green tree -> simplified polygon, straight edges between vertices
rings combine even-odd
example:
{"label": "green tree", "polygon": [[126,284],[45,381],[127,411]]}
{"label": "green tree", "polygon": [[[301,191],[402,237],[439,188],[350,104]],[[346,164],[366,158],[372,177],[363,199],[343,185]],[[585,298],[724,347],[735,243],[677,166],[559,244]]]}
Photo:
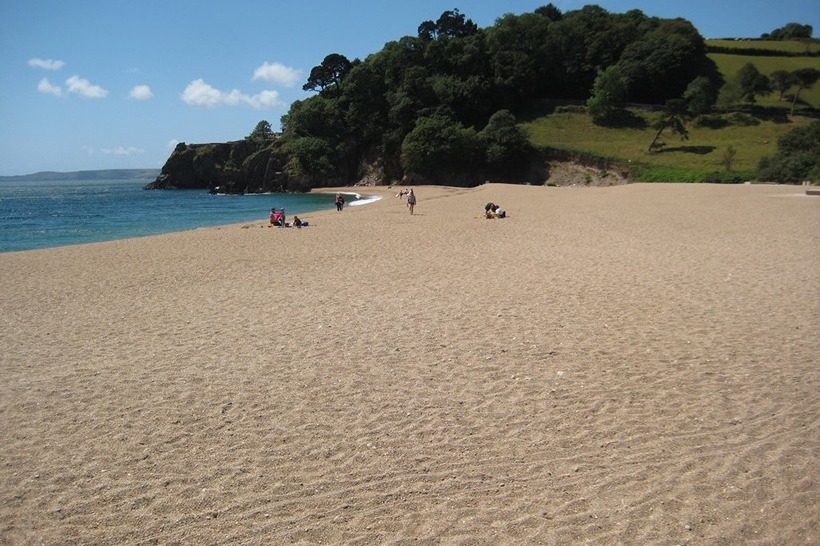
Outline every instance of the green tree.
{"label": "green tree", "polygon": [[794,95],[793,101],[792,102],[791,113],[793,116],[795,107],[799,97],[800,92],[804,89],[811,88],[816,81],[820,78],[820,70],[813,68],[804,68],[793,71],[792,73],[798,86],[798,88]]}
{"label": "green tree", "polygon": [[286,149],[291,159],[288,165],[290,175],[299,177],[304,176],[315,179],[320,178],[331,178],[337,174],[334,165],[336,157],[333,150],[326,140],[314,137],[298,137],[287,142]]}
{"label": "green tree", "polygon": [[[296,153],[300,159],[299,166],[306,175],[316,178],[329,178],[328,169],[335,169],[334,175],[339,178],[347,178],[354,170],[355,158],[350,157],[351,126],[346,122],[346,114],[339,100],[319,94],[300,101],[295,101],[286,115],[282,117],[281,122],[286,145]],[[323,142],[321,155],[317,151],[319,141]],[[319,161],[320,156],[326,158],[326,162]],[[298,139],[309,139],[303,140],[296,144]]]}
{"label": "green tree", "polygon": [[704,40],[691,23],[681,19],[674,20],[649,20],[642,25],[653,29],[629,44],[618,62],[627,80],[630,92],[630,101],[657,104],[669,99],[681,97],[690,82],[705,71],[706,49]]}
{"label": "green tree", "polygon": [[405,171],[418,173],[427,176],[434,176],[438,173],[464,173],[474,169],[480,156],[480,146],[475,129],[468,128],[446,116],[435,115],[419,118],[414,128],[403,140],[401,152],[401,161]]}
{"label": "green tree", "polygon": [[324,138],[331,141],[337,140],[348,131],[344,118],[344,113],[340,108],[339,101],[320,95],[316,95],[300,101],[294,101],[289,110],[281,119],[283,133],[288,137],[314,136]]}
{"label": "green tree", "polygon": [[386,87],[384,83],[384,75],[374,63],[360,63],[352,68],[346,77],[341,87],[341,92],[337,102],[345,117],[345,123],[349,129],[348,134],[353,134],[365,144],[376,142],[380,139],[385,126],[388,107],[386,96]]}
{"label": "green tree", "polygon": [[740,102],[742,94],[739,86],[737,82],[733,80],[728,80],[720,88],[716,102],[716,106],[725,110],[727,110]]}
{"label": "green tree", "polygon": [[701,116],[710,112],[715,104],[717,99],[717,93],[713,84],[706,76],[700,76],[691,81],[683,95],[683,98],[687,105],[688,112],[696,116]]}
{"label": "green tree", "polygon": [[534,10],[534,13],[538,14],[546,18],[551,21],[559,21],[563,16],[562,12],[553,3],[549,3],[548,5],[540,7]]}
{"label": "green tree", "polygon": [[527,168],[527,159],[532,151],[527,133],[518,125],[515,116],[506,109],[493,114],[479,136],[484,146],[488,166],[492,172],[513,176]]}
{"label": "green tree", "polygon": [[658,131],[649,147],[649,153],[662,147],[662,143],[658,142],[662,133],[667,129],[674,134],[678,134],[682,140],[688,140],[688,131],[686,127],[686,123],[689,113],[686,103],[683,99],[671,99],[666,102],[664,109],[664,116],[656,127]]}
{"label": "green tree", "polygon": [[761,38],[766,39],[779,41],[784,40],[792,40],[812,37],[813,29],[811,25],[800,25],[802,24],[792,22],[780,28],[776,29],[769,34],[763,34]]}
{"label": "green tree", "polygon": [[251,141],[260,142],[269,140],[273,139],[275,135],[272,130],[271,125],[268,121],[262,120],[258,122],[251,134],[246,138]]}
{"label": "green tree", "polygon": [[[565,13],[561,19],[550,24],[546,40],[550,58],[549,65],[556,67],[549,72],[548,86],[544,89],[549,95],[563,97],[584,99],[588,98],[599,70],[616,63],[624,50],[636,39],[634,34],[619,27],[620,18],[597,5],[586,5],[581,9]],[[627,21],[627,26],[633,23]]]}
{"label": "green tree", "polygon": [[606,123],[613,120],[617,115],[623,111],[627,94],[626,80],[619,66],[611,65],[603,71],[599,71],[594,83],[591,97],[586,102],[588,112],[596,123]]}
{"label": "green tree", "polygon": [[785,70],[778,70],[770,73],[770,81],[774,90],[779,92],[779,101],[783,100],[785,92],[789,90],[797,82],[793,73]]}
{"label": "green tree", "polygon": [[313,67],[307,81],[303,86],[303,90],[307,91],[314,90],[323,91],[331,86],[336,85],[341,81],[351,68],[352,66],[349,60],[341,54],[334,53],[326,56],[320,65]]}
{"label": "green tree", "polygon": [[489,64],[488,71],[495,89],[496,105],[501,108],[511,109],[535,96],[545,95],[553,79],[551,74],[558,71],[555,55],[551,55],[546,38],[550,32],[551,20],[544,16],[533,14],[525,14],[519,15],[507,14],[497,20],[494,26],[487,29],[485,33],[488,60]]}
{"label": "green tree", "polygon": [[450,112],[454,119],[468,126],[479,126],[485,123],[492,105],[491,96],[491,86],[487,79],[477,76],[471,76],[463,79],[447,74],[440,74],[431,78],[430,83],[439,104],[438,108]]}
{"label": "green tree", "polygon": [[475,35],[478,31],[477,25],[460,13],[458,9],[453,10],[443,12],[436,22],[428,21],[423,22],[418,28],[418,34],[421,39],[427,41],[442,38],[455,38]]}
{"label": "green tree", "polygon": [[747,63],[742,66],[737,75],[737,82],[740,92],[740,99],[750,104],[756,102],[756,96],[771,93],[772,89],[770,81],[765,75],[761,74],[755,65],[751,63]]}

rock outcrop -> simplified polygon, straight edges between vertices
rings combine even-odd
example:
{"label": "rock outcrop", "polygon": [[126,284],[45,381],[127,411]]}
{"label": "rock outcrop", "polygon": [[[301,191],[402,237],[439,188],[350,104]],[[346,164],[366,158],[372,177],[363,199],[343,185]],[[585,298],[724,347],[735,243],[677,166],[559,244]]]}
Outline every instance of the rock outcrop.
{"label": "rock outcrop", "polygon": [[178,144],[164,165],[159,176],[152,182],[145,186],[145,189],[206,189],[213,193],[241,194],[252,193],[304,191],[310,189],[310,181],[300,177],[286,174],[287,156],[282,150],[277,140],[256,142],[247,139],[223,143],[199,144]]}
{"label": "rock outcrop", "polygon": [[[144,189],[206,189],[212,193],[239,194],[277,192],[304,192],[317,187],[349,185],[379,185],[392,183],[385,171],[386,158],[374,156],[350,170],[351,177],[338,176],[314,179],[302,174],[297,159],[288,154],[279,138],[265,140],[245,140],[222,143],[200,144],[178,144],[154,181],[146,185]],[[504,176],[477,172],[467,173],[444,171],[424,176],[417,173],[405,173],[391,181],[405,185],[441,184],[466,187],[474,186],[487,181],[530,184],[604,186],[628,183],[629,171],[616,164],[588,154],[552,149],[541,149]]]}

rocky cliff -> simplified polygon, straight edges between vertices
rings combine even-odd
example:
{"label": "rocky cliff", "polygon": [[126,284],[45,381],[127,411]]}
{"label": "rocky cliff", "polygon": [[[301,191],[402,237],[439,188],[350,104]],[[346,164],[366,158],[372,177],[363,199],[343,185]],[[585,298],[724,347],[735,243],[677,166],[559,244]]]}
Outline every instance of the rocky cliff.
{"label": "rocky cliff", "polygon": [[255,141],[247,139],[233,142],[205,144],[178,144],[166,162],[157,178],[144,189],[207,189],[213,193],[243,194],[250,193],[306,191],[310,189],[310,181],[303,177],[286,174],[288,158],[278,140]]}
{"label": "rocky cliff", "polygon": [[[386,162],[379,157],[352,170],[359,175],[350,179],[344,177],[312,179],[302,173],[297,160],[288,154],[280,139],[255,141],[246,139],[241,141],[206,144],[178,144],[154,181],[146,185],[144,189],[206,189],[212,193],[238,194],[276,192],[304,192],[316,187],[343,185],[378,185],[390,183],[380,165]],[[443,184],[470,187],[487,181],[511,183],[562,185],[610,185],[628,183],[629,171],[615,163],[587,154],[544,148],[534,154],[506,177],[490,176],[480,173],[463,173],[443,172],[427,178],[413,173],[406,173],[395,181],[405,185]]]}

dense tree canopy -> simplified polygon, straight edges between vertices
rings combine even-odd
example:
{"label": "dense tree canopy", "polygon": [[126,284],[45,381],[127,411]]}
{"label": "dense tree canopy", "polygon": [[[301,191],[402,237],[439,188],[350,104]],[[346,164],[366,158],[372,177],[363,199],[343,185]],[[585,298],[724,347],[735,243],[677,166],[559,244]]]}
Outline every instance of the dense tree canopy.
{"label": "dense tree canopy", "polygon": [[478,27],[456,9],[451,11],[445,11],[436,22],[426,21],[421,24],[418,29],[418,37],[425,41],[429,41],[441,38],[459,38],[473,35],[478,32]]}
{"label": "dense tree canopy", "polygon": [[767,34],[760,36],[764,39],[773,40],[788,40],[812,38],[813,28],[811,25],[800,25],[802,24],[792,22]]}
{"label": "dense tree canopy", "polygon": [[292,148],[299,153],[300,169],[318,185],[329,179],[355,181],[364,164],[378,163],[387,178],[396,179],[411,171],[435,179],[435,173],[466,167],[478,182],[498,171],[499,164],[527,163],[526,150],[508,124],[530,102],[548,98],[586,102],[594,92],[603,104],[629,102],[664,104],[667,100],[680,98],[694,79],[707,76],[704,40],[687,20],[650,18],[637,9],[618,15],[593,4],[564,14],[551,3],[530,13],[500,16],[492,27],[481,29],[458,10],[446,11],[436,20],[421,22],[416,36],[404,36],[364,59],[351,61],[339,54],[330,54],[312,70],[304,88],[318,93],[294,104],[282,120],[285,141],[294,141]]}

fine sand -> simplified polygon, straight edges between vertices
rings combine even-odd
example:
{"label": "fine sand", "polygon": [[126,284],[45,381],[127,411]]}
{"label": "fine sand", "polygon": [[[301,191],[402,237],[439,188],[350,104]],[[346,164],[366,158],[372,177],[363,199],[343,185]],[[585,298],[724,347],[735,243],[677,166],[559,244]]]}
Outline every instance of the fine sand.
{"label": "fine sand", "polygon": [[[258,222],[108,243],[0,254],[0,373],[0,544],[15,545],[518,544],[794,545],[820,543],[820,198],[795,187],[768,185],[629,185],[606,188],[552,188],[488,184],[474,189],[418,186],[416,214],[411,216],[393,188],[357,188],[385,198],[370,205],[327,211],[303,216],[312,224],[302,230],[268,228],[264,210]],[[499,202],[510,214],[505,220],[477,219],[487,201]]]}

